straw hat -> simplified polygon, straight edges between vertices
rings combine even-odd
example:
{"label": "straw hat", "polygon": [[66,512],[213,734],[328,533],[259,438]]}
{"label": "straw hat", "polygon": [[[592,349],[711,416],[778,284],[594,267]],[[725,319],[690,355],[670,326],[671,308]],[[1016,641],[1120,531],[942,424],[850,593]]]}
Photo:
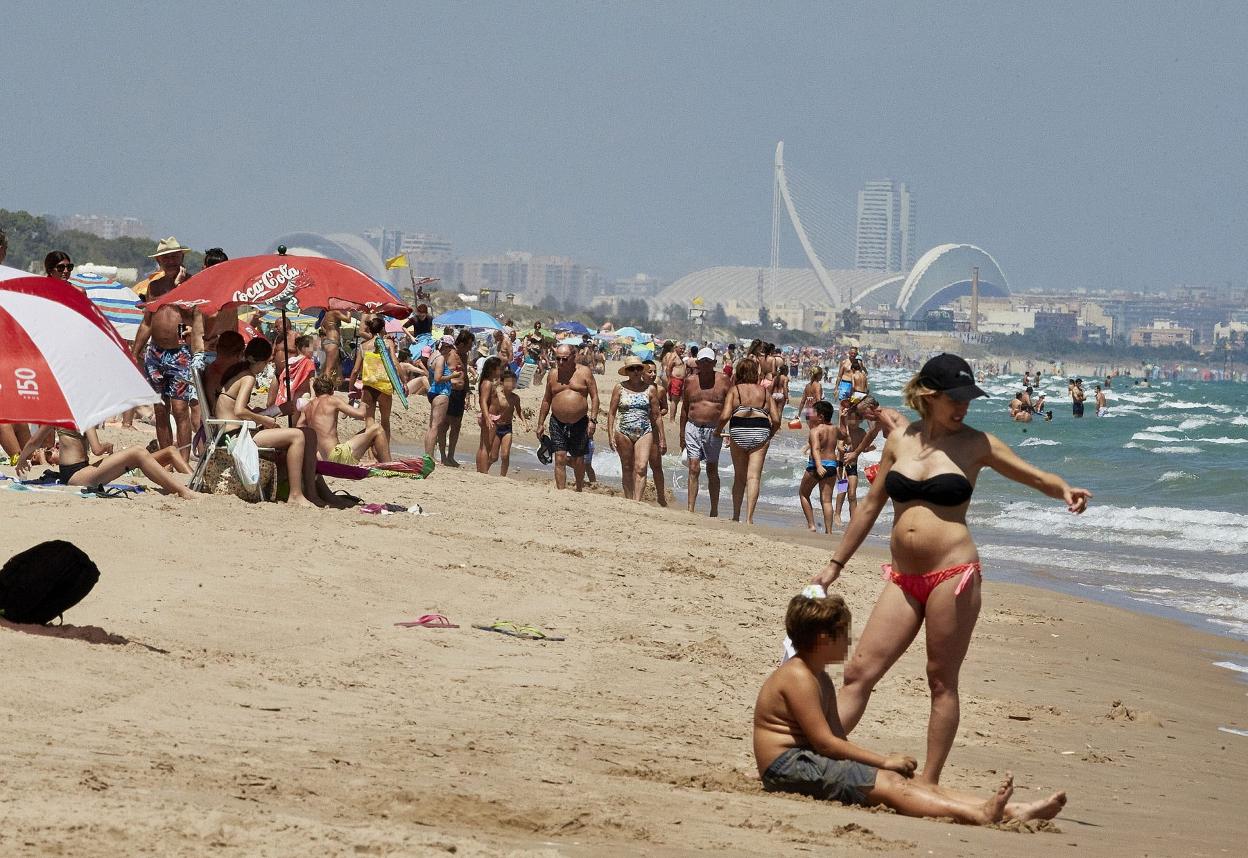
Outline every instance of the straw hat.
{"label": "straw hat", "polygon": [[171,236],[170,237],[160,240],[155,253],[151,254],[149,258],[157,258],[163,255],[180,252],[183,253],[190,251],[191,249],[182,245],[175,237]]}
{"label": "straw hat", "polygon": [[644,366],[643,361],[636,356],[630,355],[625,360],[623,364],[618,370],[618,374],[622,376],[626,376],[631,368],[637,367],[639,368]]}

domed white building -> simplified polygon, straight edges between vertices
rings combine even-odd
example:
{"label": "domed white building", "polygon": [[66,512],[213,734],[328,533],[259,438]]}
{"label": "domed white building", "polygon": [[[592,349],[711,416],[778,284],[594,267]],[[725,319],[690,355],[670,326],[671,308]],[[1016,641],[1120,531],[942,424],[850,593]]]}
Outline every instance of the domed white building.
{"label": "domed white building", "polygon": [[[907,275],[859,269],[827,269],[832,291],[825,288],[813,270],[802,268],[779,268],[773,293],[769,286],[770,269],[755,267],[715,267],[693,272],[675,281],[651,300],[654,307],[661,310],[673,304],[689,307],[699,297],[707,308],[721,303],[729,314],[748,319],[758,312],[760,277],[765,301],[775,317],[777,308],[809,320],[828,319],[845,307],[853,307],[865,314],[882,312],[895,313],[904,321],[922,320],[927,313],[971,293],[972,269],[978,267],[981,296],[1009,296],[1008,280],[993,257],[981,248],[968,244],[943,244],[926,251]],[[799,324],[811,330],[820,325]]]}
{"label": "domed white building", "polygon": [[340,233],[325,235],[307,232],[294,232],[279,237],[272,242],[265,252],[276,253],[279,245],[285,245],[290,255],[330,258],[351,266],[376,279],[387,280],[387,275],[381,255],[369,242],[357,235]]}

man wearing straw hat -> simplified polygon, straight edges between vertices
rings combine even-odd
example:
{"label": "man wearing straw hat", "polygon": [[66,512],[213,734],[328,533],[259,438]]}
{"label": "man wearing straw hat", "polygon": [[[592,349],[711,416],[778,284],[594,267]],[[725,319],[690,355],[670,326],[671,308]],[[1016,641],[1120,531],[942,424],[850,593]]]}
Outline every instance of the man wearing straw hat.
{"label": "man wearing straw hat", "polygon": [[[191,373],[191,351],[182,336],[181,325],[191,323],[190,313],[172,305],[166,305],[154,313],[146,310],[132,347],[132,353],[153,388],[161,397],[161,403],[154,406],[155,426],[159,448],[169,447],[173,440],[168,418],[172,414],[176,428],[177,445],[182,456],[188,455],[191,442],[189,403],[195,396]],[[189,248],[183,246],[172,236],[159,242],[155,253],[150,258],[157,260],[160,270],[134,288],[146,299],[157,298],[170,292],[188,276],[182,263]]]}

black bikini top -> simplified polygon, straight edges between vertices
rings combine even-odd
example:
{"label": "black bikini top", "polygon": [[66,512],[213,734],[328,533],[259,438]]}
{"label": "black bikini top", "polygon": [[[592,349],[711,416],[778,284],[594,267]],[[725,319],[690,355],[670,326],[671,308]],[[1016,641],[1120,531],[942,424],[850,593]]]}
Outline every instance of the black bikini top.
{"label": "black bikini top", "polygon": [[894,502],[903,503],[922,501],[939,506],[958,506],[970,500],[974,487],[964,475],[955,473],[945,473],[923,480],[915,480],[895,471],[890,471],[885,478],[885,491]]}

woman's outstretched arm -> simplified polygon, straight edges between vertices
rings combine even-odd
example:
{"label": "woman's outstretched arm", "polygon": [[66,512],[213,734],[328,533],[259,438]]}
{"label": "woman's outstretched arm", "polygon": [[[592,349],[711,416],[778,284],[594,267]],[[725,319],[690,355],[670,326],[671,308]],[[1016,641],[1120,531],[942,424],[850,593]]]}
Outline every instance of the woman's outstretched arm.
{"label": "woman's outstretched arm", "polygon": [[1019,457],[1009,446],[993,435],[985,433],[988,444],[988,450],[981,463],[984,467],[989,467],[1009,479],[1034,489],[1050,497],[1062,500],[1071,512],[1079,514],[1085,510],[1092,494],[1089,490],[1072,487],[1060,476],[1039,469]]}

